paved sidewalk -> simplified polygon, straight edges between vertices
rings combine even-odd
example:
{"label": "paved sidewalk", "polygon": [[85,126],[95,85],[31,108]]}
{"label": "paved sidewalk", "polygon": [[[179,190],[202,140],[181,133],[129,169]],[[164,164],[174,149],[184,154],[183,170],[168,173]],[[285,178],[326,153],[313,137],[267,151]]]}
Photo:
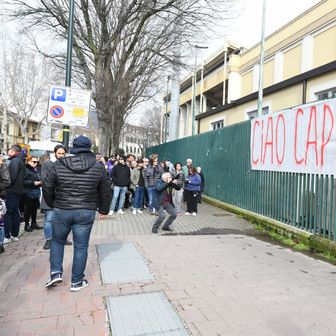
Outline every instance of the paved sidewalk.
{"label": "paved sidewalk", "polygon": [[[64,266],[65,283],[49,291],[44,288],[49,273],[48,252],[42,249],[44,242],[41,230],[23,234],[19,242],[11,243],[0,257],[0,336],[24,335],[45,336],[60,335],[64,336],[109,335],[110,331],[106,313],[105,300],[106,296],[160,291],[164,292],[192,335],[207,336],[215,335],[302,336],[316,335],[327,336],[335,335],[336,325],[335,301],[336,291],[336,266],[308,257],[300,253],[259,240],[250,235],[251,227],[247,222],[212,206],[201,204],[200,215],[196,217],[180,216],[173,226],[181,235],[160,234],[152,235],[150,230],[154,217],[147,214],[132,215],[129,210],[125,214],[97,222],[92,234],[87,271],[89,286],[76,294],[69,291],[69,283],[72,246],[66,246]],[[145,260],[154,276],[154,280],[133,283],[104,285],[101,281],[100,271],[97,259],[96,245],[117,242],[133,242]],[[200,233],[217,233],[210,235],[200,235]]]}

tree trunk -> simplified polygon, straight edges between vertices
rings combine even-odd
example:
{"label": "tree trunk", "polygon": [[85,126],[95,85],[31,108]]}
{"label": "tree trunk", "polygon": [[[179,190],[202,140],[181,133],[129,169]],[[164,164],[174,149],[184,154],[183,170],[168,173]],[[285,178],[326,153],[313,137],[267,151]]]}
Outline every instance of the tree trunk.
{"label": "tree trunk", "polygon": [[100,124],[99,129],[99,152],[101,152],[103,156],[109,156],[109,134],[108,129],[105,124]]}

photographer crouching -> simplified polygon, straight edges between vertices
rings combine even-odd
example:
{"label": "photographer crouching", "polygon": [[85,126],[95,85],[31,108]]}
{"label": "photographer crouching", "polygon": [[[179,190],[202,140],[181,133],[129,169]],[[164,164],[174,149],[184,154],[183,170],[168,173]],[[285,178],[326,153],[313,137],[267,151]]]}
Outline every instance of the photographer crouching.
{"label": "photographer crouching", "polygon": [[158,213],[159,215],[153,225],[152,232],[157,235],[158,230],[165,217],[165,210],[169,215],[162,228],[163,231],[174,231],[170,226],[177,217],[177,213],[172,201],[173,193],[175,189],[179,191],[180,187],[170,173],[167,172],[162,174],[161,178],[156,183],[154,205],[155,203],[155,209],[158,209]]}

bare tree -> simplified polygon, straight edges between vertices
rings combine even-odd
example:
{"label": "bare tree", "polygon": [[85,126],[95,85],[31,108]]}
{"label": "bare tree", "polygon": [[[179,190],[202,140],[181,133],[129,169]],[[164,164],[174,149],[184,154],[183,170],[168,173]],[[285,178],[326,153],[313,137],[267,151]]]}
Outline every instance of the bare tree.
{"label": "bare tree", "polygon": [[[228,15],[230,7],[238,0],[81,0],[77,0],[76,4],[73,47],[75,52],[74,77],[87,88],[92,89],[98,115],[101,146],[100,150],[106,154],[110,139],[112,144],[110,151],[115,151],[118,147],[121,129],[125,119],[136,105],[148,99],[158,91],[158,83],[167,67],[171,65],[179,66],[194,40],[201,35],[205,28],[223,21]],[[18,0],[6,0],[7,5],[11,5],[11,15],[24,21],[32,28],[37,28],[53,34],[53,40],[65,40],[68,23],[69,0],[38,0],[34,1]],[[60,64],[64,64],[64,54],[52,54],[42,50]]]}
{"label": "bare tree", "polygon": [[151,139],[150,143],[155,144],[159,144],[160,140],[161,122],[162,109],[163,108],[158,105],[154,105],[151,109],[147,109],[144,111],[143,118],[140,120],[142,121],[140,126],[147,128],[149,131],[149,135]]}
{"label": "bare tree", "polygon": [[38,134],[43,122],[46,117],[46,111],[48,96],[48,85],[54,77],[54,74],[51,63],[35,53],[25,50],[22,44],[18,43],[13,45],[10,50],[3,49],[2,62],[4,66],[0,70],[0,90],[8,111],[8,116],[16,121],[19,126],[24,137],[25,144],[29,142],[28,125],[29,120],[33,119],[38,122],[35,131],[30,135]]}

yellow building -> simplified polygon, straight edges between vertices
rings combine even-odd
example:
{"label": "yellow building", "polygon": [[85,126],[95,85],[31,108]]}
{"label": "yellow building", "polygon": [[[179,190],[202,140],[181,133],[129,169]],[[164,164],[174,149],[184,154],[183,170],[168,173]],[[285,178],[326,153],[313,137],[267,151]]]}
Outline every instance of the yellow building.
{"label": "yellow building", "polygon": [[[1,129],[0,138],[0,153],[4,153],[14,144],[21,143],[25,143],[25,138],[18,124],[13,117],[10,117],[7,113],[5,122],[4,120],[3,109],[0,109],[0,131]],[[40,140],[40,136],[38,128],[38,121],[34,120],[29,120],[27,125],[28,129],[28,141],[36,141]]]}
{"label": "yellow building", "polygon": [[[265,52],[263,84],[264,89],[263,108],[263,114],[274,112],[305,103],[336,96],[336,0],[322,0],[265,39]],[[224,47],[197,69],[197,83],[195,93],[195,104],[194,109],[196,134],[219,128],[247,120],[256,116],[257,110],[260,52],[260,43],[247,50],[229,42]],[[192,135],[192,119],[193,75],[180,82],[180,101],[178,138]]]}

